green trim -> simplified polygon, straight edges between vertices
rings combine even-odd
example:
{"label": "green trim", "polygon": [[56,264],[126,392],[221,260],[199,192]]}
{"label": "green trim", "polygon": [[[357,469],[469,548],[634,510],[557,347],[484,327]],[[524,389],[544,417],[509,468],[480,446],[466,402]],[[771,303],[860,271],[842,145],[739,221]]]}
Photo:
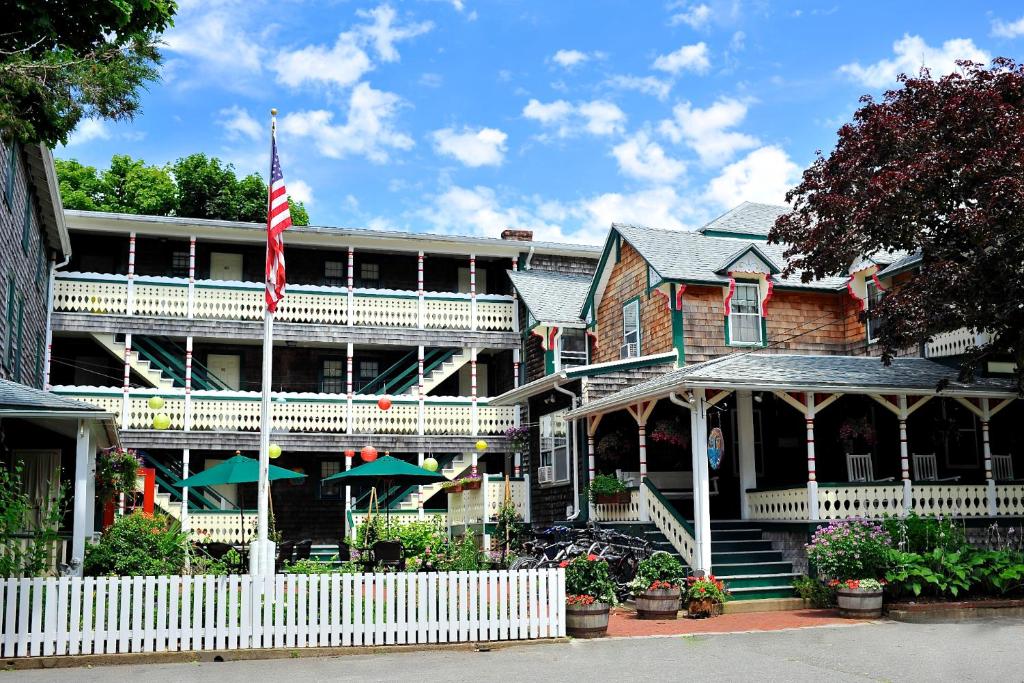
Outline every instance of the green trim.
{"label": "green trim", "polygon": [[722,270],[728,271],[729,267],[749,253],[753,252],[756,257],[769,268],[770,274],[775,275],[782,273],[772,262],[768,255],[763,253],[756,245],[751,244],[741,251],[733,258],[728,262]]}
{"label": "green trim", "polygon": [[682,310],[676,310],[675,306],[677,295],[677,285],[673,283],[670,287],[670,315],[672,327],[672,335],[673,345],[677,352],[677,367],[681,367],[685,366],[685,350],[684,323]]}
{"label": "green trim", "polygon": [[12,137],[9,141],[9,148],[10,152],[8,156],[7,173],[4,195],[6,203],[10,206],[13,201],[14,182],[16,174],[18,144]]}
{"label": "green trim", "polygon": [[768,344],[767,324],[766,318],[763,314],[761,317],[761,343],[762,347],[766,347],[770,344]]}
{"label": "green trim", "polygon": [[22,245],[23,252],[26,256],[29,252],[29,248],[31,229],[32,207],[32,192],[26,191],[26,200],[23,220]]}
{"label": "green trim", "polygon": [[671,362],[670,358],[647,357],[635,360],[630,362],[616,363],[615,365],[595,370],[574,369],[566,371],[567,377],[572,379],[583,377],[597,376],[614,372],[648,366],[660,365]]}
{"label": "green trim", "polygon": [[15,352],[13,367],[11,376],[14,381],[21,382],[21,364],[23,352],[23,335],[25,302],[23,297],[19,297],[18,305],[17,328],[17,332]]}
{"label": "green trim", "polygon": [[650,491],[665,507],[679,524],[694,538],[696,538],[696,533],[692,524],[677,510],[673,504],[669,502],[651,481],[649,478],[645,477],[643,481],[648,487]]}
{"label": "green trim", "polygon": [[600,259],[594,274],[590,288],[587,295],[585,304],[582,312],[585,320],[589,311],[592,315],[594,325],[597,321],[597,315],[594,309],[594,299],[598,285],[604,269],[607,265],[608,259],[614,239],[617,234],[613,229],[607,239]]}
{"label": "green trim", "polygon": [[545,375],[552,375],[555,371],[555,353],[553,349],[546,349],[544,353],[544,357]]}
{"label": "green trim", "polygon": [[708,237],[712,237],[742,239],[752,239],[767,242],[768,238],[767,235],[741,232],[735,232],[719,230],[705,230],[701,233]]}

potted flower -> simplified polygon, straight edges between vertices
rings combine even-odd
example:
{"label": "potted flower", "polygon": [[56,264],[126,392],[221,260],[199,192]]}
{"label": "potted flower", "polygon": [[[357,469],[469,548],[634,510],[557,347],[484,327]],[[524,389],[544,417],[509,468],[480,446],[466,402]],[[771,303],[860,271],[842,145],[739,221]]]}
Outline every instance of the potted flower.
{"label": "potted flower", "polygon": [[881,524],[859,519],[846,520],[835,520],[817,529],[807,547],[808,559],[821,579],[837,590],[837,600],[841,615],[848,618],[870,618],[881,614],[883,595],[879,579],[885,572],[891,537]]}
{"label": "potted flower", "polygon": [[136,491],[137,484],[138,470],[141,466],[141,460],[134,450],[115,448],[107,451],[101,451],[96,459],[96,494],[100,501],[107,503],[120,494],[130,495]]}
{"label": "potted flower", "polygon": [[580,638],[592,638],[604,636],[607,632],[610,606],[616,604],[615,585],[610,577],[607,562],[592,554],[579,556],[570,561],[562,562],[560,566],[566,570],[566,628],[569,635]]}
{"label": "potted flower", "polygon": [[721,614],[723,604],[729,599],[729,594],[723,582],[712,575],[698,577],[689,577],[683,598],[687,605],[687,613],[690,618],[706,618]]}
{"label": "potted flower", "polygon": [[588,490],[591,500],[598,504],[604,505],[615,504],[628,504],[631,498],[630,494],[625,485],[625,484],[612,475],[598,474],[594,478],[589,485]]}
{"label": "potted flower", "polygon": [[629,585],[635,599],[638,619],[676,619],[680,605],[681,587],[686,572],[682,564],[672,555],[666,552],[657,552],[641,561],[638,566],[637,576]]}
{"label": "potted flower", "polygon": [[462,485],[462,480],[460,479],[446,482],[441,485],[441,488],[449,495],[459,493],[463,490]]}
{"label": "potted flower", "polygon": [[468,476],[460,479],[461,490],[465,491],[476,490],[480,489],[481,485],[481,478],[478,476]]}
{"label": "potted flower", "polygon": [[880,618],[882,613],[884,580],[869,578],[865,579],[848,579],[844,581],[833,580],[828,584],[836,590],[836,598],[839,609],[840,615],[847,618],[868,619]]}
{"label": "potted flower", "polygon": [[873,426],[865,416],[861,418],[847,418],[839,427],[838,434],[844,453],[849,454],[853,452],[855,442],[858,438],[869,448],[876,443],[876,433]]}
{"label": "potted flower", "polygon": [[529,427],[524,425],[522,426],[514,426],[510,427],[505,430],[505,436],[508,442],[510,452],[515,453],[525,453],[529,445]]}
{"label": "potted flower", "polygon": [[678,419],[665,419],[655,422],[650,433],[650,438],[652,442],[665,444],[679,448],[687,448],[689,444],[689,438],[688,429],[685,433],[682,428],[681,423]]}

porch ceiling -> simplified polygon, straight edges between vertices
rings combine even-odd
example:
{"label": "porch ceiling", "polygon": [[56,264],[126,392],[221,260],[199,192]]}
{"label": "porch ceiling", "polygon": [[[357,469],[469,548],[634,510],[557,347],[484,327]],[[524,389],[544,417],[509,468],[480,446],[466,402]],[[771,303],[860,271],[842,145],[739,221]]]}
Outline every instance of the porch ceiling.
{"label": "porch ceiling", "polygon": [[[869,357],[762,354],[752,353],[731,355],[679,369],[586,405],[568,413],[568,419],[614,411],[642,400],[658,399],[689,388],[707,388],[727,390],[782,391],[800,391],[859,394],[893,394],[1013,398],[1017,395],[1010,380],[986,378],[967,383],[957,381],[957,371],[936,362],[920,358],[899,358],[886,367],[878,358]],[[942,391],[935,390],[942,381],[947,383]]]}

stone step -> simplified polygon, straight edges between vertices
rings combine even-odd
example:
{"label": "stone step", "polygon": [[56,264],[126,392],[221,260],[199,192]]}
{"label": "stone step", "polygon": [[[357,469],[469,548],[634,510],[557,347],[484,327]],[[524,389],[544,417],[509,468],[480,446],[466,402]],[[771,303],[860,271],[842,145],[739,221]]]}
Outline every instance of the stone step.
{"label": "stone step", "polygon": [[712,566],[717,576],[721,574],[733,576],[751,574],[784,574],[792,572],[792,563],[784,561],[771,562],[751,562],[729,563],[719,563]]}
{"label": "stone step", "polygon": [[712,552],[712,564],[714,568],[720,564],[734,564],[758,562],[779,562],[783,561],[781,552],[776,550],[757,550],[753,551],[736,551]]}
{"label": "stone step", "polygon": [[772,546],[771,541],[759,539],[749,540],[717,540],[712,534],[712,553],[721,552],[747,552],[767,550],[771,550]]}
{"label": "stone step", "polygon": [[763,532],[759,529],[754,528],[746,529],[729,529],[713,530],[712,535],[713,541],[740,540],[762,540]]}

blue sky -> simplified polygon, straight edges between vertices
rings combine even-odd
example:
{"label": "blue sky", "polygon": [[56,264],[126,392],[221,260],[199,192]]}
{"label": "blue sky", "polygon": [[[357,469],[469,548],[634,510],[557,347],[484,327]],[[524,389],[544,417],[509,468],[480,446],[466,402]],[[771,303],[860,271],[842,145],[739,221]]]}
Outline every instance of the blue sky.
{"label": "blue sky", "polygon": [[830,150],[838,127],[851,116],[862,93],[879,94],[896,83],[896,74],[928,65],[936,74],[951,71],[957,58],[1017,57],[1024,43],[1024,9],[1012,3],[843,0],[822,3],[743,0],[540,2],[457,0],[422,0],[401,3],[281,0],[182,0],[175,27],[165,35],[163,78],[143,96],[143,113],[131,123],[84,122],[57,156],[104,167],[114,152],[161,164],[196,151],[219,156],[243,172],[267,173],[270,107],[279,108],[279,144],[286,181],[293,196],[304,199],[315,224],[496,236],[506,226],[534,229],[537,239],[599,243],[612,220],[669,228],[694,228],[743,200],[779,202],[818,149]]}

